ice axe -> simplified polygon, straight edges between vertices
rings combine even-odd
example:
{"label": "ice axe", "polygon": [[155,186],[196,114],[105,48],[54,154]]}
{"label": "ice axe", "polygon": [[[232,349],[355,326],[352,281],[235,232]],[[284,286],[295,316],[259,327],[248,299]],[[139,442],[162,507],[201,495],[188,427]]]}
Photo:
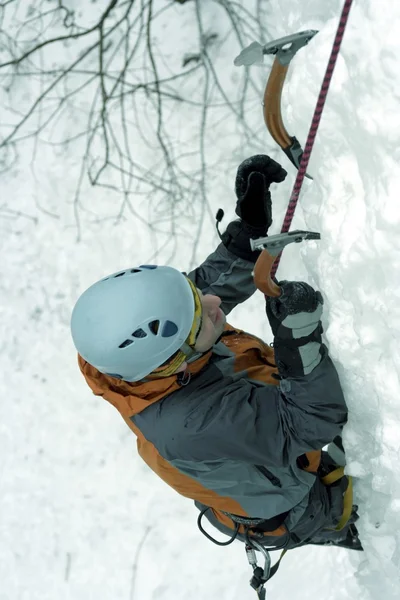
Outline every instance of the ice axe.
{"label": "ice axe", "polygon": [[[297,51],[306,45],[319,32],[316,30],[307,30],[283,37],[263,45],[255,41],[240,52],[234,61],[234,66],[249,66],[253,64],[263,64],[263,56],[271,54],[276,56],[265,88],[263,102],[263,110],[265,123],[272,137],[285,153],[294,166],[299,169],[303,151],[299,142],[295,136],[290,136],[285,127],[282,119],[281,104],[282,91],[290,63]],[[313,178],[306,174],[309,179]]]}
{"label": "ice axe", "polygon": [[262,251],[256,262],[253,273],[253,276],[256,287],[268,297],[279,297],[281,294],[281,288],[271,279],[271,269],[277,257],[288,244],[293,243],[299,243],[306,240],[319,240],[321,237],[320,233],[300,230],[296,230],[289,232],[250,240],[250,245],[252,250],[262,250]]}

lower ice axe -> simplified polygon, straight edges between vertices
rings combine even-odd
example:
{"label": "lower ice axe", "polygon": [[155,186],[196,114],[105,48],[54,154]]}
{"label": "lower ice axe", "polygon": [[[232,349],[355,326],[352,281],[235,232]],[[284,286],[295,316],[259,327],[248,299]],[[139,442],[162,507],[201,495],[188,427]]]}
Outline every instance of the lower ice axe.
{"label": "lower ice axe", "polygon": [[250,240],[251,250],[263,250],[258,258],[253,272],[253,276],[256,287],[268,297],[279,297],[281,294],[281,288],[272,280],[270,272],[276,258],[289,243],[300,243],[305,240],[318,240],[322,237],[318,232],[314,232],[300,230],[296,230],[289,232],[261,238]]}

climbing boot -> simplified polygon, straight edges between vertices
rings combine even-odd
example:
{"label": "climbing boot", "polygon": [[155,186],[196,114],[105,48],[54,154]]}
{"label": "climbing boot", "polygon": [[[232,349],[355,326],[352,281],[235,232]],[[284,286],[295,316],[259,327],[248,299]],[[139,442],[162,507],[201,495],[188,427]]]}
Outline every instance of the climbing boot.
{"label": "climbing boot", "polygon": [[364,551],[360,540],[358,531],[355,525],[351,524],[349,528],[345,539],[337,541],[335,540],[328,540],[319,542],[310,540],[309,544],[315,545],[326,546],[335,546],[353,550]]}

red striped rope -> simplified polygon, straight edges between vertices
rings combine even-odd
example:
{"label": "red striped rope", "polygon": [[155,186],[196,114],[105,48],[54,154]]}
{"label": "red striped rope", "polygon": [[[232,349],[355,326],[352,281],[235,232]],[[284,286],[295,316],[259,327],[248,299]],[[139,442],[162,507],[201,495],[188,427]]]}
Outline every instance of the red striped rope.
{"label": "red striped rope", "polygon": [[[345,0],[345,1],[333,46],[317,102],[309,132],[297,175],[282,228],[281,233],[288,232],[292,221],[304,179],[317,132],[328,92],[332,76],[334,70],[347,23],[349,14],[353,0]],[[271,277],[275,276],[277,270],[280,262],[281,253],[275,261],[271,271]]]}

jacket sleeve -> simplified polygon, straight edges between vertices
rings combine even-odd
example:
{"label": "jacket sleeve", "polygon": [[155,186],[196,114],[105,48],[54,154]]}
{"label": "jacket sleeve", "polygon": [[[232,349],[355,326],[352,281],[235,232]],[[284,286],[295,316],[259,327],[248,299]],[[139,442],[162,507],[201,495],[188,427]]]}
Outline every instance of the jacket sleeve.
{"label": "jacket sleeve", "polygon": [[339,435],[347,419],[347,409],[336,370],[326,351],[321,363],[308,375],[301,378],[282,380],[280,387],[270,386],[260,387],[249,381],[242,379],[229,385],[217,396],[210,394],[206,399],[202,398],[189,414],[185,423],[180,423],[180,433],[174,437],[174,442],[167,451],[170,456],[197,461],[208,461],[226,459],[278,467],[293,465],[298,457],[307,451],[320,449]]}
{"label": "jacket sleeve", "polygon": [[195,285],[205,294],[211,294],[219,296],[222,301],[221,308],[227,316],[236,305],[245,301],[255,292],[256,288],[254,284],[252,273],[254,266],[253,262],[237,256],[232,253],[221,243],[214,252],[208,256],[202,264],[187,275]]}

